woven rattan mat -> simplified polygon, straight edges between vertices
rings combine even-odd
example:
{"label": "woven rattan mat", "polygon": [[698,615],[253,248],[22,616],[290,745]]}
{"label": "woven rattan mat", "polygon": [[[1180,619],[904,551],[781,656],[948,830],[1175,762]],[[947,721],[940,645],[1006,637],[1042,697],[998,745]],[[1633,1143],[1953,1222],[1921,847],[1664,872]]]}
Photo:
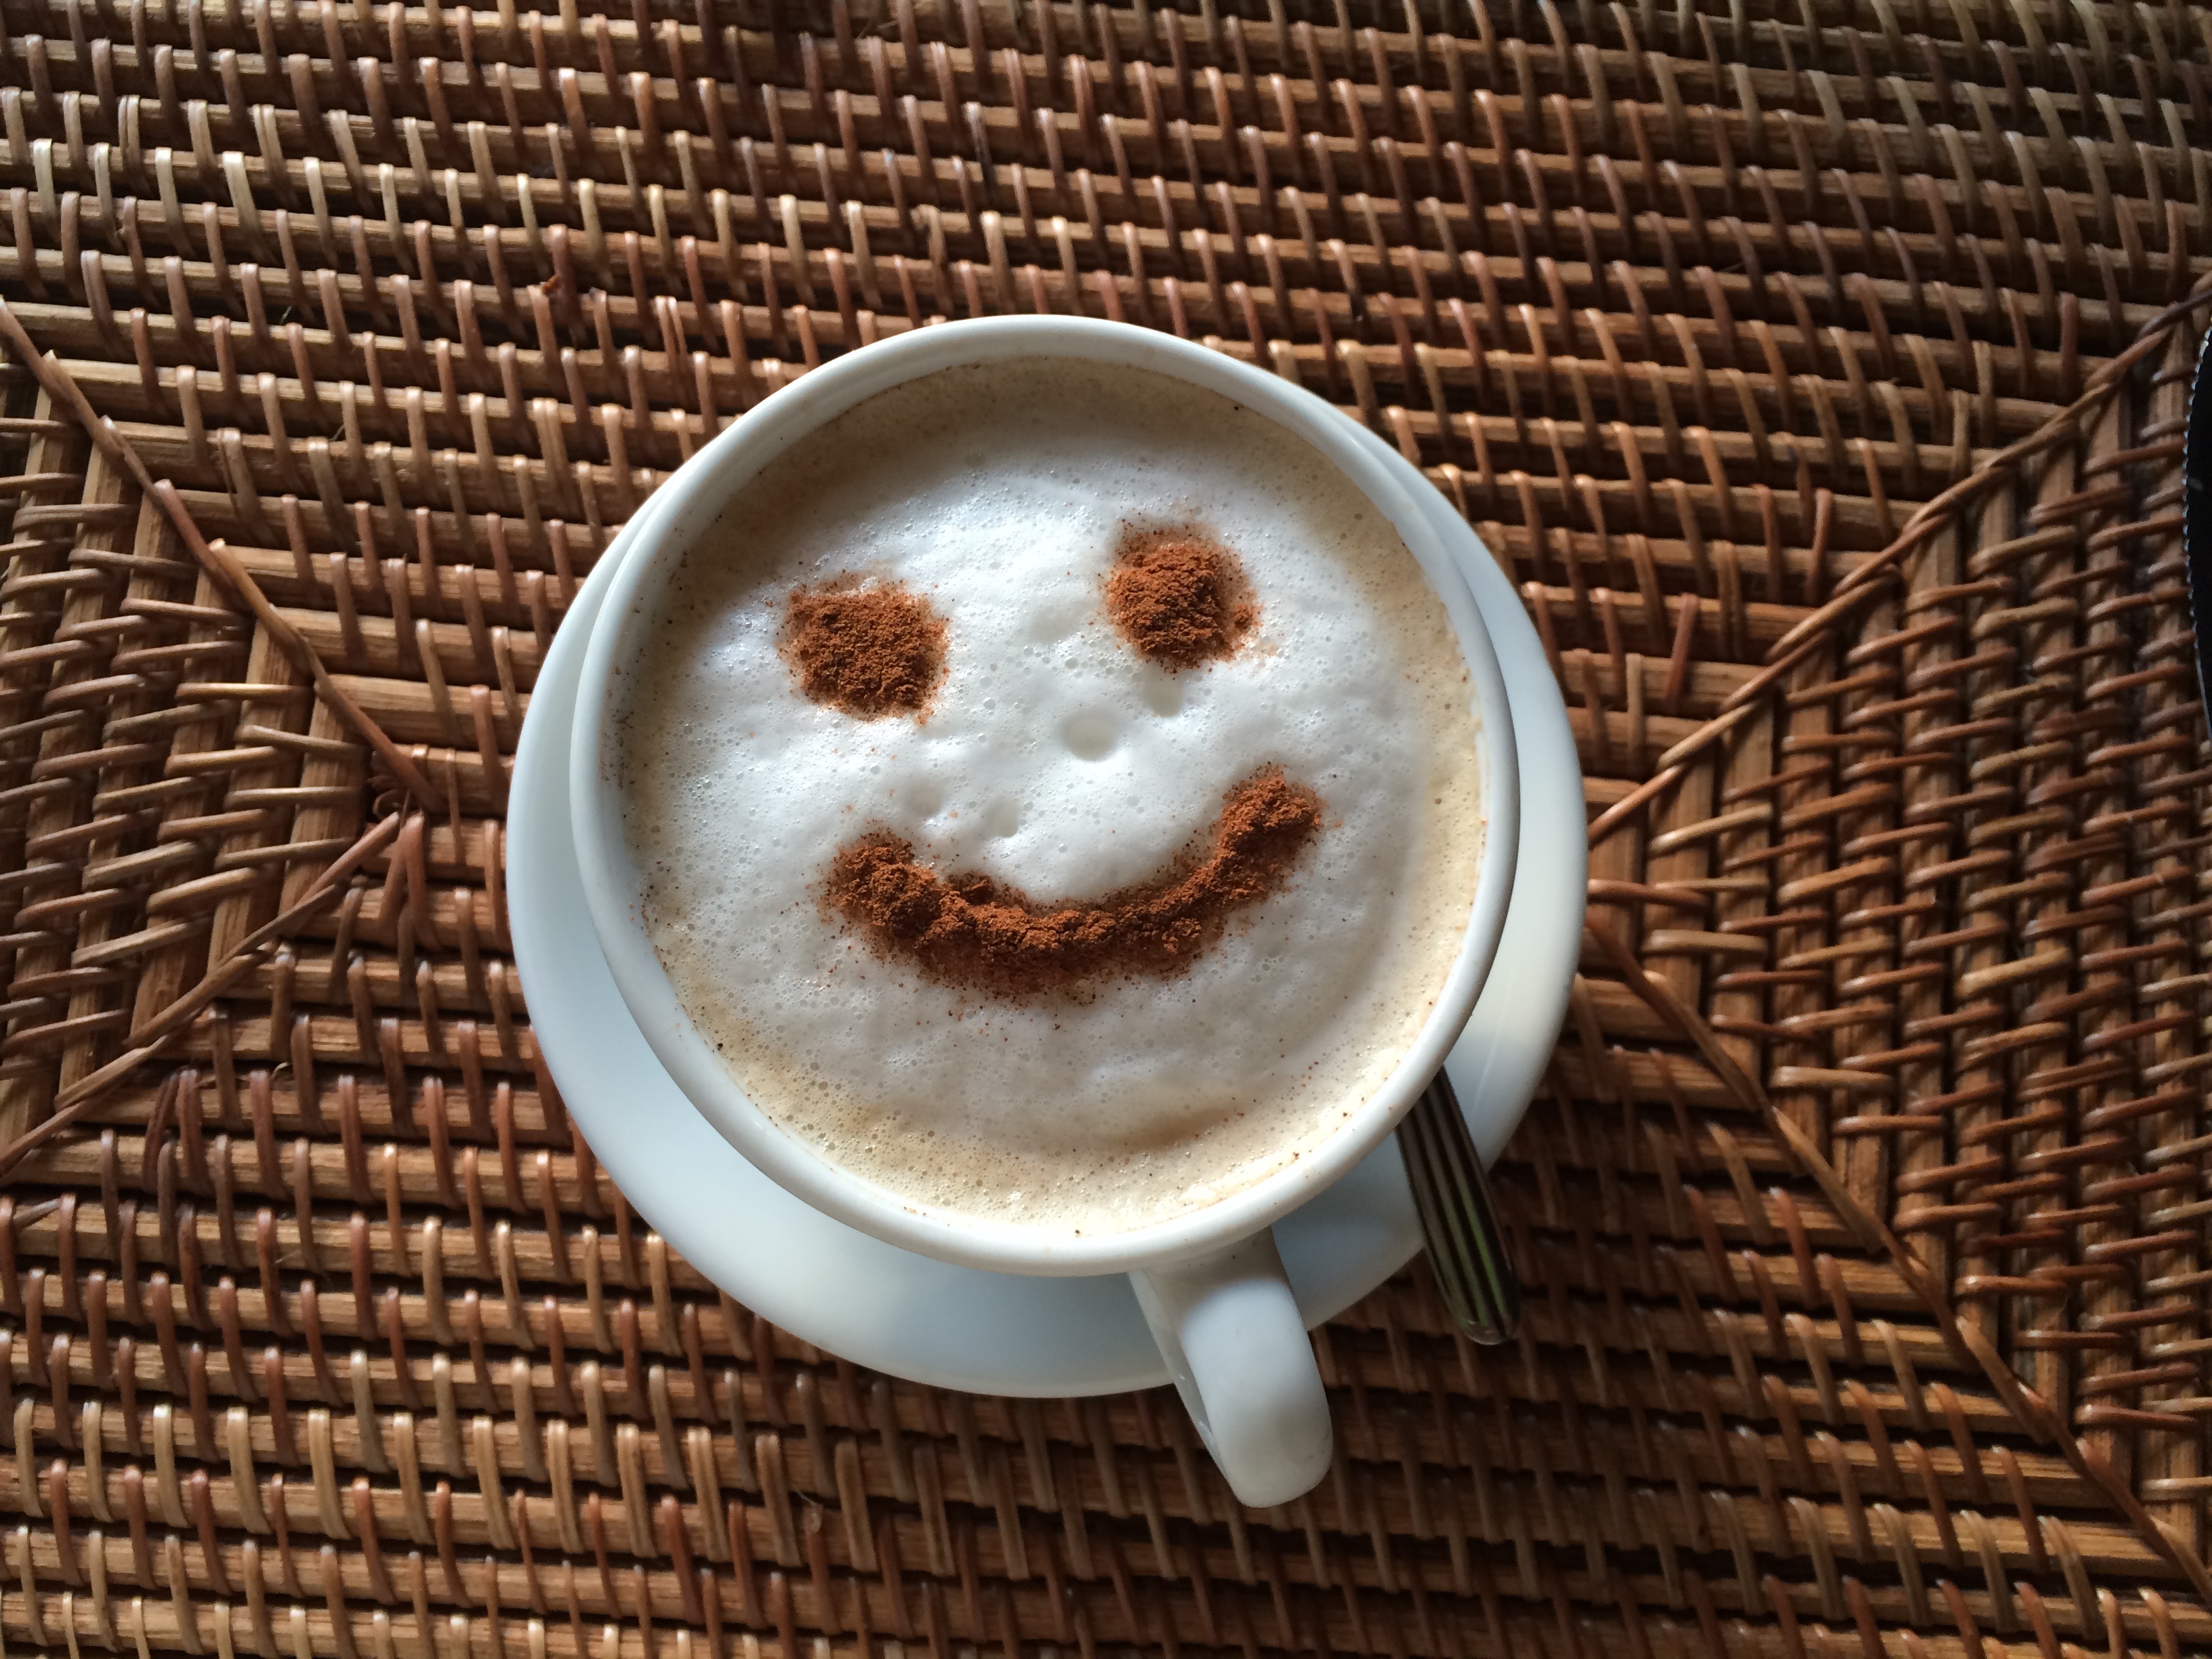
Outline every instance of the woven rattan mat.
{"label": "woven rattan mat", "polygon": [[[2191,8],[2051,0],[702,0],[480,9],[344,0],[0,0],[3,585],[0,588],[0,1139],[47,1127],[0,1191],[0,1635],[11,1648],[387,1659],[1206,1653],[1425,1656],[2176,1654],[2211,1645],[2204,1065],[2207,758],[2179,595],[2178,428],[2196,313],[2167,311],[2212,264],[2212,26]],[[501,817],[516,732],[548,640],[611,531],[705,434],[825,356],[940,316],[1078,310],[1199,337],[1331,397],[1426,467],[1519,581],[1571,704],[1594,826],[1593,926],[1556,1066],[1501,1172],[1532,1297],[1516,1346],[1457,1343],[1418,1267],[1322,1334],[1340,1461],[1312,1498],[1264,1514],[1230,1504],[1170,1395],[1035,1403],[946,1395],[855,1370],[720,1298],[630,1212],[566,1127],[506,953]]]}

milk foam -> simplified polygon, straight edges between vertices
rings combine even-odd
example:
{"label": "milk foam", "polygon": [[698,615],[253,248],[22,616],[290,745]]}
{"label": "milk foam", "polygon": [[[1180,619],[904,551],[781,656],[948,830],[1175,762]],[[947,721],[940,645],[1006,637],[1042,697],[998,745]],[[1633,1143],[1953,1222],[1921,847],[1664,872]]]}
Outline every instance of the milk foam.
{"label": "milk foam", "polygon": [[[650,881],[646,922],[678,996],[753,1101],[823,1156],[916,1205],[1092,1237],[1152,1223],[1224,1196],[1282,1167],[1339,1125],[1389,1075],[1425,1022],[1456,954],[1475,888],[1481,839],[1474,726],[1465,669],[1441,605],[1388,521],[1301,440],[1215,393],[1149,373],[1054,359],[949,369],[879,395],[796,445],[702,535],[659,599],[616,714],[629,839]],[[1152,877],[1214,823],[1227,789],[1269,763],[1321,795],[1326,816],[1285,890],[1234,916],[1226,936],[1179,978],[1104,981],[1075,996],[1021,1003],[944,988],[874,952],[826,908],[823,885],[836,848],[871,830],[895,832],[944,874],[980,871],[1039,900],[1086,900]],[[865,720],[805,699],[775,646],[790,589],[843,575],[906,584],[947,619],[945,674],[927,716]],[[1108,623],[1100,595],[1118,538],[1130,525],[1201,524],[1239,556],[1261,610],[1254,633],[1230,659],[1171,674],[1143,659]]]}

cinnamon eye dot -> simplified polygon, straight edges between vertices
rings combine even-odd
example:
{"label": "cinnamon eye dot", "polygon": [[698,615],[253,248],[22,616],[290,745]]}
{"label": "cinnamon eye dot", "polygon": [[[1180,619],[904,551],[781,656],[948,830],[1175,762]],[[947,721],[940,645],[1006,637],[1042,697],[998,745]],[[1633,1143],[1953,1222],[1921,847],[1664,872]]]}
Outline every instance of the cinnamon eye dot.
{"label": "cinnamon eye dot", "polygon": [[861,584],[853,578],[839,578],[825,584],[795,588],[789,593],[778,647],[805,696],[864,720],[902,714],[924,717],[944,673],[946,623],[927,599],[896,583]]}
{"label": "cinnamon eye dot", "polygon": [[1104,581],[1107,615],[1128,643],[1142,655],[1171,673],[1231,656],[1250,633],[1258,616],[1241,563],[1234,553],[1204,536],[1184,531],[1157,531],[1126,536]]}

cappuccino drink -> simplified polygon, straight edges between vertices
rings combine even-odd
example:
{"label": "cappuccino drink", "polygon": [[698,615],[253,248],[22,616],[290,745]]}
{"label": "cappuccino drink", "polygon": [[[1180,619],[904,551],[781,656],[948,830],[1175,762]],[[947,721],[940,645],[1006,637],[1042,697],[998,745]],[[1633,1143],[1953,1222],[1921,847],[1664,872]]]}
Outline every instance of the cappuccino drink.
{"label": "cappuccino drink", "polygon": [[616,682],[611,747],[648,934],[689,1019],[759,1110],[819,1157],[915,1209],[1091,1239],[1173,1219],[1285,1169],[1339,1128],[1391,1076],[1425,1026],[1462,946],[1483,849],[1478,710],[1446,610],[1386,517],[1303,439],[1221,395],[1146,369],[1030,357],[945,369],[878,394],[784,450],[684,551],[672,580],[642,600],[636,656]]}

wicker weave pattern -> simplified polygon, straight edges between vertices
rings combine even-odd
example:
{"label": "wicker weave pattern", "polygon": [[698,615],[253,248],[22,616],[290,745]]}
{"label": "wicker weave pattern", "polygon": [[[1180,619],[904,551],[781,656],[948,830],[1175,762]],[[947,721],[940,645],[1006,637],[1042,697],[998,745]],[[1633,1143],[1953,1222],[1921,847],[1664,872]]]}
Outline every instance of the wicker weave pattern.
{"label": "wicker weave pattern", "polygon": [[[1804,0],[1796,8],[1380,3],[731,4],[482,11],[335,0],[0,0],[0,296],[50,363],[0,378],[9,566],[0,592],[0,903],[8,907],[0,1136],[73,1112],[0,1193],[0,1480],[9,1643],[222,1655],[836,1656],[1117,1649],[1473,1656],[2176,1653],[2208,1645],[2201,1024],[2203,744],[2178,598],[2176,415],[2194,322],[2159,321],[2212,252],[2207,32],[2178,6]],[[1335,398],[1429,470],[1520,581],[1571,702],[1595,827],[1593,937],[1553,1079],[1503,1171],[1533,1295],[1517,1349],[1455,1342],[1418,1268],[1323,1334],[1343,1451],[1330,1482],[1286,1512],[1231,1505],[1170,1396],[1022,1403],[948,1395],[856,1372],[720,1299],[631,1213],[567,1127],[505,952],[501,820],[514,738],[545,643],[611,531],[709,431],[827,355],[941,315],[1076,309],[1199,336]],[[1922,504],[1962,478],[1978,491],[1911,547],[1880,557]],[[2132,376],[2099,373],[2154,323]]]}

